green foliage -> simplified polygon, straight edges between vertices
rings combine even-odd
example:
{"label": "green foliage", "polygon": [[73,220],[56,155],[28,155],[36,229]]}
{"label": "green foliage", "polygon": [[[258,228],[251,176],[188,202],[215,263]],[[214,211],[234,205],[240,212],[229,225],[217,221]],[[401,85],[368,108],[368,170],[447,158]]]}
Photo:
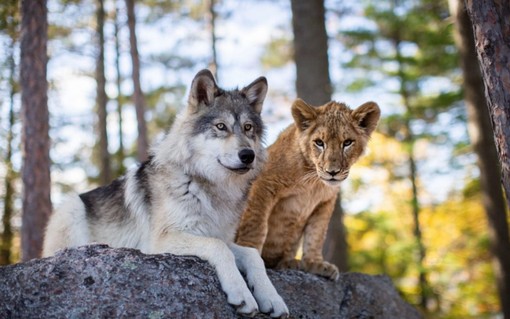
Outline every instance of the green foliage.
{"label": "green foliage", "polygon": [[[494,276],[491,266],[485,217],[478,193],[467,198],[453,195],[445,202],[435,206],[425,206],[420,217],[428,254],[425,263],[431,288],[429,293],[434,302],[429,312],[430,318],[481,318],[493,316],[498,312],[497,294],[494,284]],[[350,252],[349,261],[351,270],[375,274],[387,274],[392,278],[398,289],[409,302],[416,304],[418,294],[415,277],[418,270],[414,261],[415,241],[410,230],[411,215],[402,210],[379,210],[368,212],[345,216]],[[482,291],[484,298],[479,298]]]}
{"label": "green foliage", "polygon": [[[465,131],[465,114],[461,108],[462,93],[457,51],[453,43],[452,25],[449,21],[446,1],[419,0],[367,1],[364,13],[367,23],[341,33],[342,42],[354,55],[344,66],[350,71],[346,90],[363,92],[375,89],[383,91],[399,100],[388,113],[383,106],[383,115],[378,130],[383,136],[377,135],[372,139],[371,152],[360,164],[370,166],[372,174],[385,171],[385,178],[381,187],[385,203],[371,212],[365,211],[345,218],[349,235],[351,270],[389,274],[409,303],[419,305],[424,294],[429,301],[426,311],[431,318],[476,318],[497,312],[496,297],[486,244],[485,219],[480,203],[478,182],[468,182],[464,190],[452,191],[446,202],[433,204],[423,199],[428,197],[425,188],[436,172],[451,174],[462,166],[453,165],[462,156],[469,153],[467,134],[459,136],[458,131]],[[419,222],[423,236],[417,239],[414,233],[413,202],[419,202]],[[441,163],[426,148],[450,149],[451,158]],[[418,264],[418,241],[422,242],[426,252],[423,264]],[[421,272],[426,273],[427,285],[421,292],[417,276]],[[373,188],[372,184],[363,185],[363,176],[353,186],[358,190]],[[487,291],[489,302],[480,301],[475,292]],[[409,163],[412,159],[418,165],[413,177]],[[414,181],[419,195],[414,199],[411,187]],[[437,166],[435,171],[423,168],[432,164]],[[466,280],[473,284],[465,284]]]}
{"label": "green foliage", "polygon": [[18,36],[18,27],[20,23],[19,0],[3,0],[0,4],[0,31],[6,33],[9,38],[16,39]]}

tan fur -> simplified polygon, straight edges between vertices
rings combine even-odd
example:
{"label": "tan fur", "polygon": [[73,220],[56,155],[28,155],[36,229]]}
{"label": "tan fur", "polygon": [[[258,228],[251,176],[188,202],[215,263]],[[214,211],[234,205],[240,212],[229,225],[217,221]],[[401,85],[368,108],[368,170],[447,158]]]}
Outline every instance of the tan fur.
{"label": "tan fur", "polygon": [[[341,181],[347,178],[350,168],[364,152],[370,135],[374,131],[380,116],[379,106],[372,102],[367,102],[353,111],[344,104],[333,101],[319,107],[313,107],[298,98],[291,107],[295,123],[282,132],[274,144],[268,148],[268,160],[262,172],[257,178],[250,191],[247,207],[243,214],[237,237],[237,244],[258,249],[268,267],[287,268],[296,268],[334,279],[338,277],[338,267],[323,261],[322,250],[329,220],[332,214]],[[303,256],[301,260],[295,260],[296,253],[302,240]]]}

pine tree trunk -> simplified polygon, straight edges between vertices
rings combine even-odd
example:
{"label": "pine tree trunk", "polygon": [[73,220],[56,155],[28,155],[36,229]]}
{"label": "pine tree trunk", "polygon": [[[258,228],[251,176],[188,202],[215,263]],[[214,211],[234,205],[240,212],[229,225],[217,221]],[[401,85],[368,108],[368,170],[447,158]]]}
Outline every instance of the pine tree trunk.
{"label": "pine tree trunk", "polygon": [[100,184],[105,185],[111,182],[112,178],[111,173],[110,155],[108,149],[107,118],[107,106],[108,98],[106,92],[106,86],[104,48],[104,25],[105,21],[104,0],[98,0],[97,3],[97,31],[96,29],[98,40],[98,54],[96,64],[96,80],[97,86],[96,105],[98,118],[99,140],[100,172]]}
{"label": "pine tree trunk", "polygon": [[[297,96],[314,105],[321,105],[330,101],[332,93],[331,83],[329,75],[328,44],[328,38],[325,25],[325,10],[323,1],[291,0],[292,18],[294,37],[294,57],[296,65],[296,86]],[[347,245],[345,228],[343,224],[343,212],[340,193],[330,222],[324,249],[324,258],[333,263],[342,271],[347,271]]]}
{"label": "pine tree trunk", "polygon": [[50,145],[49,132],[49,115],[47,103],[47,35],[48,26],[46,0],[26,0],[21,2],[21,12],[22,16],[21,29],[21,43],[20,76],[22,111],[22,144],[23,158],[22,179],[23,183],[21,245],[22,260],[25,261],[39,257],[42,247],[44,229],[51,211],[50,191],[51,187],[50,168],[51,164],[49,154]]}
{"label": "pine tree trunk", "polygon": [[133,95],[135,106],[138,125],[138,136],[137,140],[138,156],[138,160],[142,162],[146,161],[148,157],[148,141],[146,124],[145,119],[145,99],[141,88],[140,77],[140,64],[137,46],[137,41],[135,28],[136,24],[134,2],[134,0],[126,0],[126,4],[128,17],[128,24],[130,35],[130,49],[132,61],[132,75],[134,91]]}
{"label": "pine tree trunk", "polygon": [[4,202],[4,207],[2,219],[3,233],[2,231],[0,246],[0,265],[6,265],[12,263],[12,255],[11,253],[13,241],[13,234],[11,222],[11,219],[13,215],[14,189],[14,185],[15,176],[13,168],[12,159],[13,128],[14,124],[14,98],[16,91],[16,86],[15,75],[16,69],[14,57],[16,39],[12,39],[9,54],[9,82],[10,86],[9,99],[9,113],[8,118],[9,124],[7,136],[7,149],[5,161],[6,167],[6,174],[4,182],[5,191]]}
{"label": "pine tree trunk", "polygon": [[210,27],[211,35],[211,39],[212,59],[209,68],[215,77],[217,82],[219,82],[218,75],[218,69],[217,50],[216,46],[217,46],[216,23],[217,14],[215,8],[216,0],[209,0]]}
{"label": "pine tree trunk", "polygon": [[[470,20],[463,2],[458,0],[451,6],[456,15],[457,42],[461,56],[461,63],[464,74],[465,97],[468,114],[470,136],[474,149],[478,156],[478,163],[483,194],[483,203],[488,219],[492,253],[495,257],[494,266],[498,291],[504,318],[510,318],[510,245],[507,210],[501,187],[501,166],[503,174],[503,183],[508,199],[510,188],[509,171],[510,165],[508,156],[510,139],[510,23],[510,3],[502,1],[498,7],[495,3],[465,1],[473,23]],[[473,66],[478,65],[475,48],[478,52],[478,58],[482,67],[483,79],[479,68]],[[485,95],[482,87],[485,79]],[[498,160],[498,150],[500,155]]]}
{"label": "pine tree trunk", "polygon": [[117,5],[117,1],[115,1],[115,22],[114,26],[115,48],[116,57],[115,55],[116,80],[117,96],[116,100],[117,104],[118,128],[119,142],[119,146],[116,154],[117,166],[116,175],[120,176],[124,174],[126,170],[124,163],[125,155],[124,151],[123,128],[123,114],[122,91],[122,75],[120,67],[120,60],[121,54],[119,34],[120,32],[119,9]]}
{"label": "pine tree trunk", "polygon": [[418,271],[419,305],[425,312],[428,308],[430,290],[427,277],[427,270],[424,263],[426,256],[426,250],[423,239],[419,217],[421,209],[420,206],[417,181],[418,175],[414,150],[414,146],[416,139],[411,126],[410,117],[412,113],[410,99],[412,92],[409,92],[405,72],[404,58],[402,53],[400,29],[396,29],[394,34],[393,43],[393,48],[396,53],[396,59],[398,63],[398,76],[400,83],[400,93],[406,112],[404,126],[404,142],[408,158],[409,166],[409,179],[411,183],[411,210],[413,222],[413,236],[414,234],[417,250],[417,260],[416,260]]}
{"label": "pine tree trunk", "polygon": [[313,105],[321,105],[331,100],[332,91],[329,73],[328,48],[328,39],[325,24],[325,11],[323,1],[292,0],[291,5],[293,18],[292,22],[294,34],[294,57],[296,65],[296,89],[298,97]]}

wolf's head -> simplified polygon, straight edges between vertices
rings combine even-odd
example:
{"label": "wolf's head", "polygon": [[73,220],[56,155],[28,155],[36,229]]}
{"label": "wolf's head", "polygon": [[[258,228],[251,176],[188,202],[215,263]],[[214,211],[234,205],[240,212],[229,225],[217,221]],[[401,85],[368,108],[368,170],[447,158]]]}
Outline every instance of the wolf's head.
{"label": "wolf's head", "polygon": [[194,171],[200,171],[203,176],[212,177],[239,176],[250,172],[254,174],[260,169],[265,159],[265,151],[262,145],[262,141],[264,134],[264,126],[260,115],[267,90],[267,81],[264,77],[260,77],[242,89],[224,90],[218,87],[214,78],[209,70],[202,70],[193,79],[190,90],[187,109],[179,116],[176,130],[180,131],[179,136],[187,140],[179,147],[181,152],[186,148],[184,157],[193,162]]}

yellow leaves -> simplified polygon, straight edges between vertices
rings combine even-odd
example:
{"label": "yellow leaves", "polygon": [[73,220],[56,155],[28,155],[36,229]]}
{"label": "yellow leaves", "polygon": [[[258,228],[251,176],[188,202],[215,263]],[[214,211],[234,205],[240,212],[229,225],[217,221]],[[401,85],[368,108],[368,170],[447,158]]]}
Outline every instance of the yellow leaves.
{"label": "yellow leaves", "polygon": [[[465,198],[458,196],[447,199],[444,203],[422,207],[420,215],[420,222],[426,253],[424,269],[431,288],[434,316],[445,318],[476,318],[497,312],[498,306],[491,263],[491,257],[489,253],[486,217],[481,204],[480,195]],[[412,217],[409,207],[403,204],[398,210],[377,210],[346,215],[345,220],[350,250],[350,270],[371,273],[384,273],[390,276],[400,292],[412,303],[417,303],[418,290],[417,277],[419,270],[417,266],[416,242],[412,230]],[[482,291],[484,296],[480,297]]]}

